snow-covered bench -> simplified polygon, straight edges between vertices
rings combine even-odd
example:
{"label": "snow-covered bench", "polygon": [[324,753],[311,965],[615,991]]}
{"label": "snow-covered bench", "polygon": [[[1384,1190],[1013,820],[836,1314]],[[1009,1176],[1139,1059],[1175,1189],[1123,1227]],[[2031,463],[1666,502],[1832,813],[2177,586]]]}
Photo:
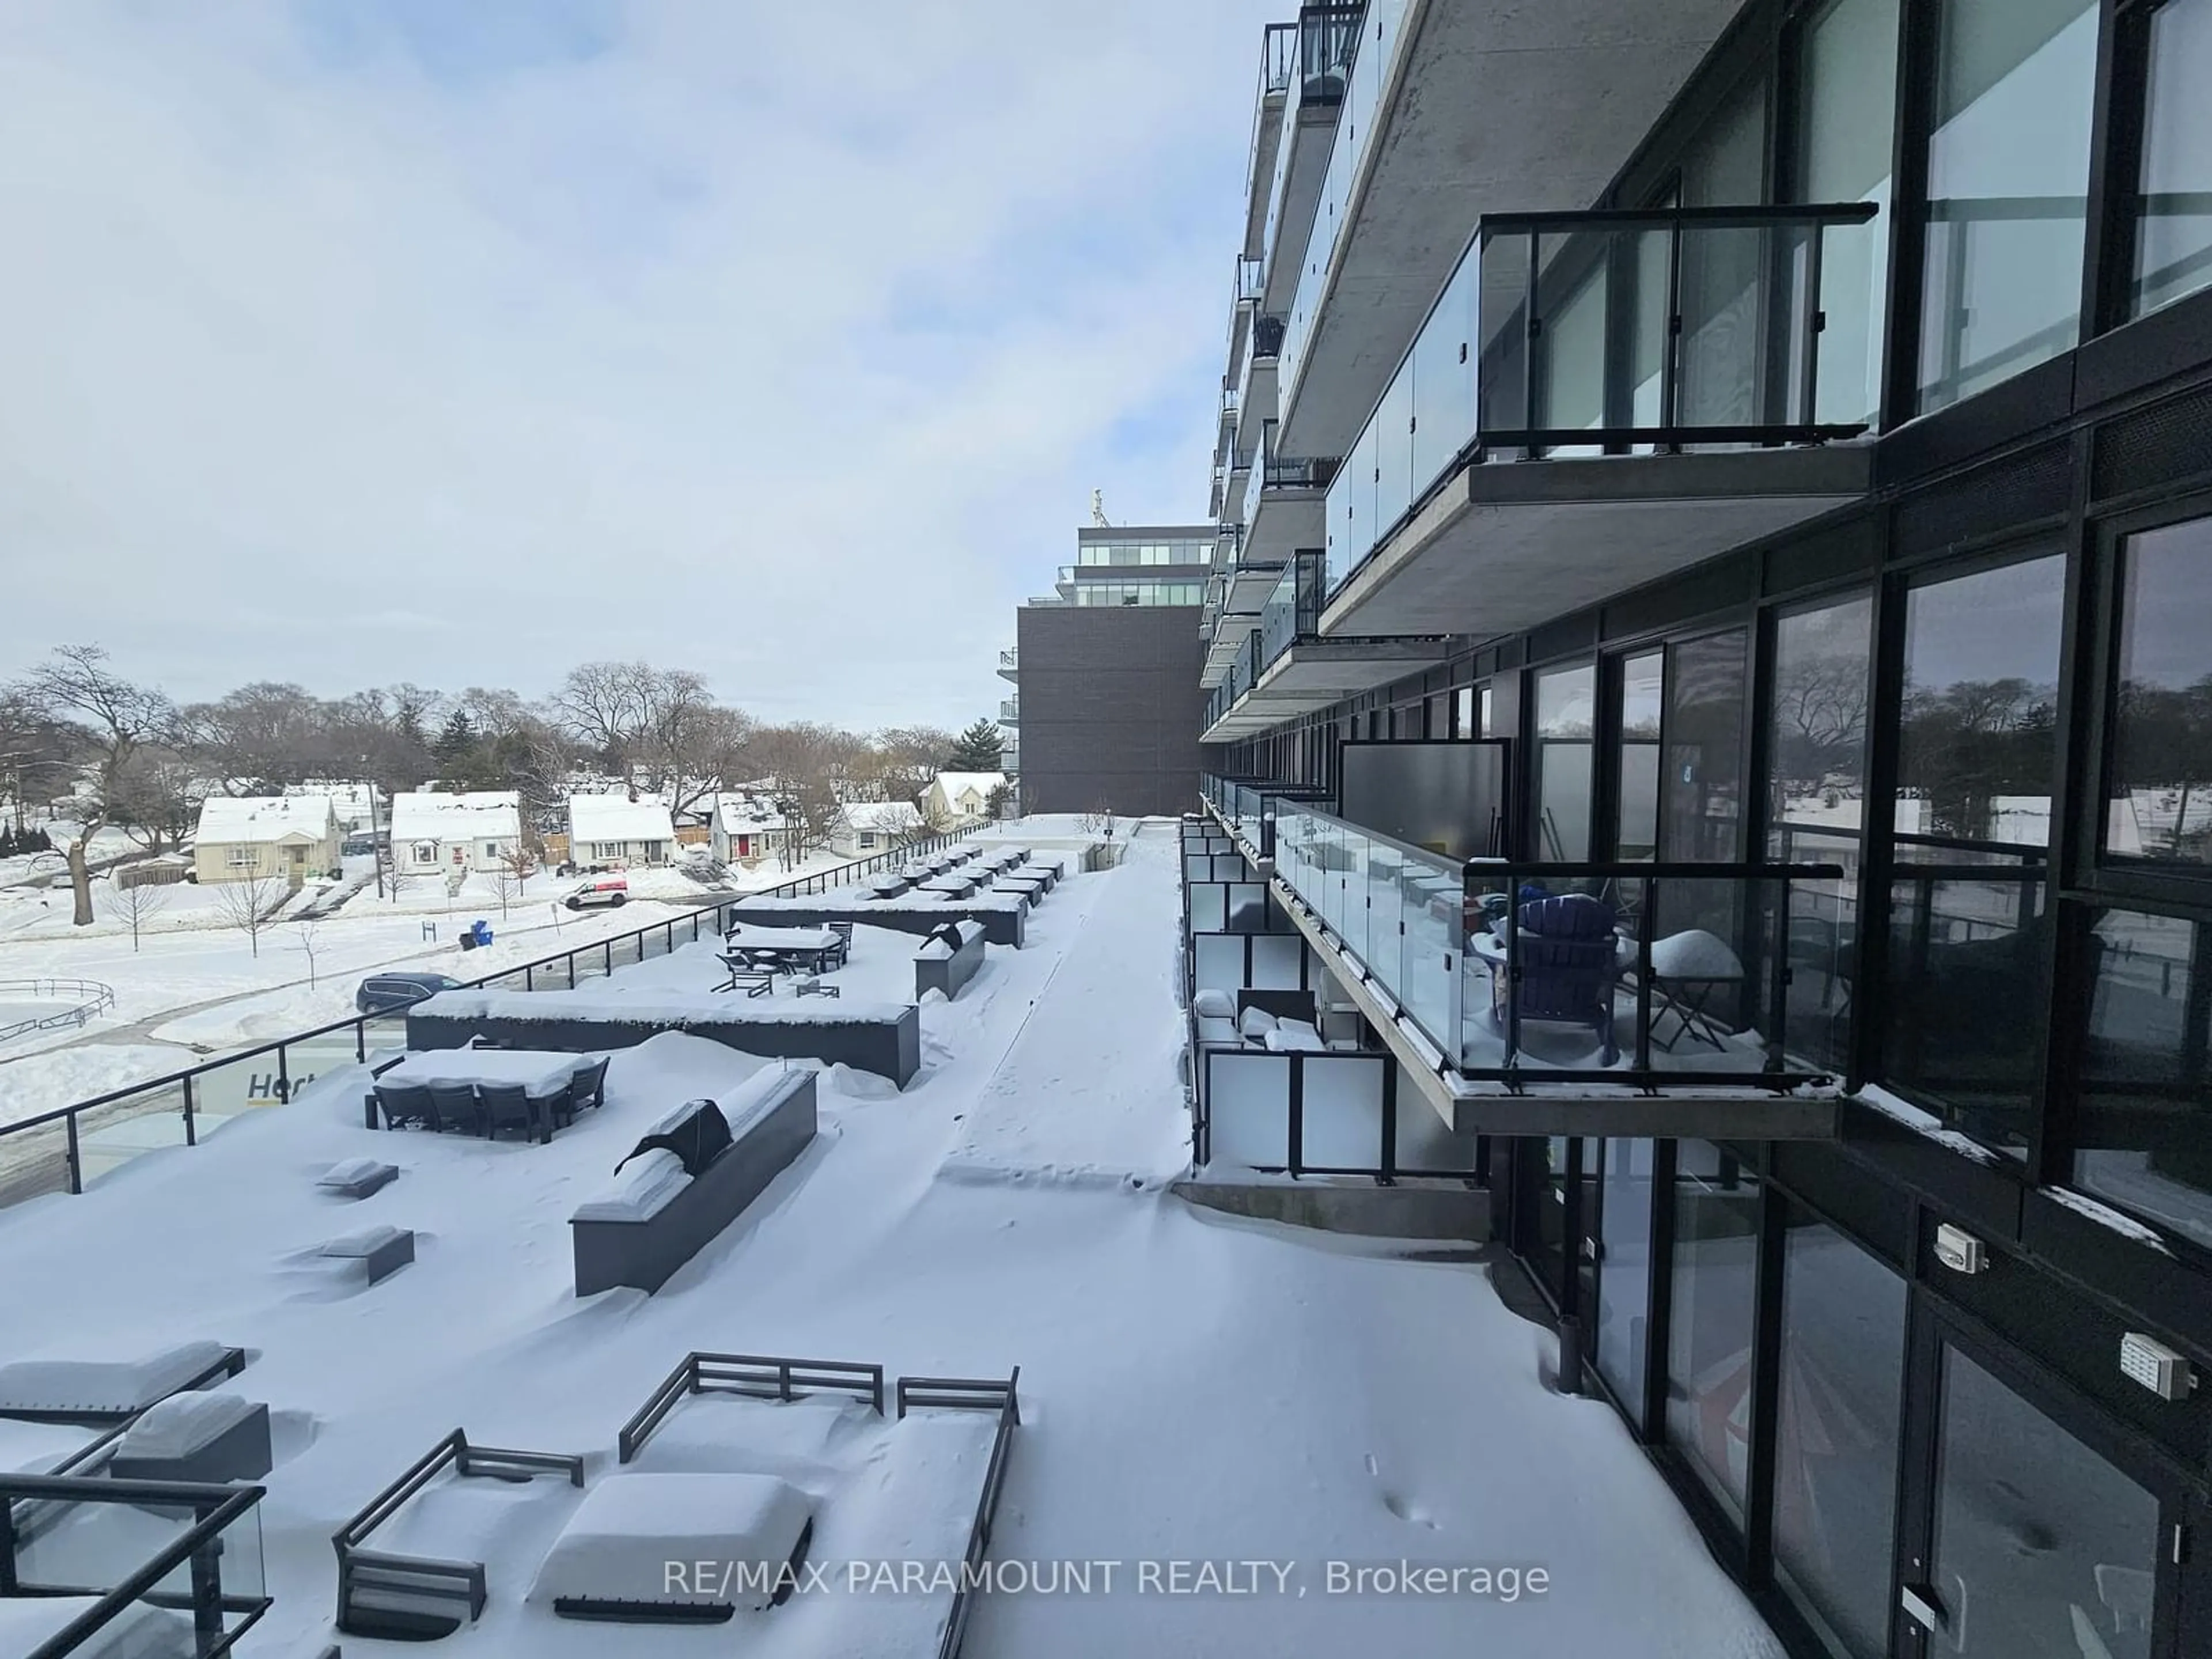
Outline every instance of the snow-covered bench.
{"label": "snow-covered bench", "polygon": [[627,1159],[606,1192],[578,1207],[571,1218],[576,1295],[586,1296],[623,1285],[653,1292],[732,1221],[812,1141],[817,1129],[816,1074],[810,1070],[764,1070],[748,1080],[740,1096],[724,1107],[708,1101],[678,1109],[647,1133],[680,1139],[695,1109],[718,1111],[728,1125],[728,1144],[695,1174],[672,1146],[654,1146]]}
{"label": "snow-covered bench", "polygon": [[949,922],[937,928],[917,951],[914,961],[917,1002],[928,991],[936,990],[951,1000],[982,967],[986,957],[986,934],[981,924],[972,921]]}

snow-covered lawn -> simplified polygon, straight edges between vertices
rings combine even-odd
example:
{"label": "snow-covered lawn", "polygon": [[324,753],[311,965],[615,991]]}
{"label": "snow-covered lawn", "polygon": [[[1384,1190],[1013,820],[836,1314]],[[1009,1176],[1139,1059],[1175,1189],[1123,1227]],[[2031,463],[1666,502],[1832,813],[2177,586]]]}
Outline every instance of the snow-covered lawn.
{"label": "snow-covered lawn", "polygon": [[[590,1484],[610,1475],[616,1430],[688,1351],[701,1349],[883,1363],[892,1375],[1020,1376],[1023,1416],[991,1550],[1000,1563],[1119,1562],[1111,1592],[986,1595],[969,1629],[971,1659],[1379,1653],[1448,1659],[1778,1659],[1781,1650],[1719,1570],[1611,1412],[1545,1389],[1552,1339],[1504,1310],[1476,1265],[1401,1259],[1389,1244],[1312,1236],[1190,1210],[1166,1189],[1182,1164],[1175,835],[1155,824],[1117,871],[1066,881],[1036,914],[1024,951],[998,950],[959,1000],[922,1006],[927,1069],[902,1094],[872,1078],[824,1073],[818,1141],[659,1293],[573,1297],[567,1218],[652,1121],[686,1098],[727,1093],[761,1062],[674,1033],[614,1056],[606,1104],[544,1146],[362,1128],[357,1069],[327,1077],[289,1107],[246,1114],[204,1146],[140,1158],[77,1198],[55,1196],[0,1212],[0,1322],[11,1358],[124,1356],[204,1337],[249,1347],[253,1362],[228,1388],[272,1407],[279,1460],[258,1514],[273,1611],[237,1650],[248,1659],[316,1651],[331,1638],[334,1529],[454,1425],[491,1444],[587,1455]],[[874,1613],[842,1588],[813,1591],[738,1630],[571,1624],[522,1599],[574,1492],[534,1482],[509,1506],[495,1498],[437,1521],[486,1547],[492,1598],[481,1625],[454,1640],[499,1659],[723,1654],[872,1656],[927,1649],[850,1638]],[[653,1468],[770,1473],[823,1486],[838,1534],[896,1558],[902,1529],[862,1524],[870,1494],[970,1505],[972,1458],[941,1478],[850,1413],[701,1398],[681,1402],[647,1454]],[[1329,1562],[1521,1569],[1516,1596],[1335,1593]],[[416,1230],[417,1260],[373,1288],[313,1253],[322,1242],[380,1223]],[[400,1179],[357,1205],[313,1190],[329,1164],[366,1154],[398,1163]],[[1168,1593],[1167,1561],[1270,1563],[1243,1575],[1259,1594]],[[914,944],[862,929],[851,995],[885,989]],[[616,976],[672,987],[705,970],[704,953],[681,953]],[[348,1637],[348,1655],[398,1650]]]}

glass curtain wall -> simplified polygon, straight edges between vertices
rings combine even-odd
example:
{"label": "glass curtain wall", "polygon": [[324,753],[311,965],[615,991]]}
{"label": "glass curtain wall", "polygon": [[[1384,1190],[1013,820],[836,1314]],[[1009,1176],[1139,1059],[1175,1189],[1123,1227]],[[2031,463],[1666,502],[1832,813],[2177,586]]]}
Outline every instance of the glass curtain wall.
{"label": "glass curtain wall", "polygon": [[2042,1006],[2042,962],[2065,558],[2053,554],[1916,586],[1906,594],[1905,670],[1899,749],[1884,1074],[1953,1115],[1960,1127],[1996,1146],[2024,1148],[2039,1048],[2021,1035],[2021,1011]]}
{"label": "glass curtain wall", "polygon": [[1820,301],[1826,324],[1818,339],[1814,418],[1823,423],[1873,422],[1879,407],[1885,339],[1899,0],[1831,0],[1807,18],[1799,38],[1800,102],[1796,198],[1804,203],[1872,202],[1880,211],[1867,225],[1833,227],[1823,237]]}
{"label": "glass curtain wall", "polygon": [[1923,412],[1952,404],[2070,349],[2078,343],[2098,32],[2097,0],[1941,0],[1936,102],[1928,166],[1928,232],[1923,273],[1920,403]]}
{"label": "glass curtain wall", "polygon": [[1539,674],[1536,678],[1536,858],[1551,861],[1579,861],[1590,857],[1596,680],[1595,665],[1584,665]]}
{"label": "glass curtain wall", "polygon": [[1599,1256],[1595,1364],[1636,1419],[1641,1420],[1649,1334],[1655,1141],[1648,1139],[1613,1139],[1601,1143],[1602,1236]]}
{"label": "glass curtain wall", "polygon": [[2212,0],[2168,0],[2151,15],[2148,25],[2148,70],[2139,193],[2136,204],[2136,241],[2133,310],[2138,316],[2212,285],[2212,101],[2204,94],[2212,83]]}
{"label": "glass curtain wall", "polygon": [[1862,862],[1872,617],[1872,598],[1862,594],[1778,616],[1774,626],[1768,799],[1769,852],[1777,861],[1834,863],[1845,872],[1837,883],[1793,885],[1787,948],[1793,975],[1788,1048],[1817,1064],[1841,1069],[1846,1060],[1859,916],[1856,901]]}
{"label": "glass curtain wall", "polygon": [[1658,856],[1662,715],[1667,699],[1666,654],[1662,651],[1630,657],[1620,662],[1620,716],[1617,750],[1618,803],[1614,856],[1621,861],[1648,861]]}
{"label": "glass curtain wall", "polygon": [[2155,863],[2212,875],[2212,519],[2200,519],[2126,538],[2121,545],[2120,623],[2104,847],[2106,857]]}
{"label": "glass curtain wall", "polygon": [[1705,1141],[1680,1142],[1673,1196],[1674,1231],[1668,1337],[1667,1437],[1727,1512],[1742,1524],[1750,1443],[1759,1200],[1758,1182],[1731,1157]]}
{"label": "glass curtain wall", "polygon": [[1785,1232],[1772,1537],[1776,1581],[1838,1659],[1883,1659],[1887,1654],[1908,1297],[1902,1276],[1809,1212],[1793,1206]]}
{"label": "glass curtain wall", "polygon": [[[1684,238],[1681,248],[1679,421],[1685,427],[1750,424],[1762,418],[1765,355],[1758,348],[1765,324],[1762,304],[1771,234],[1758,228],[1705,229]],[[1680,198],[1685,206],[1739,206],[1766,201],[1767,83],[1762,77],[1747,83],[1730,98],[1682,164]]]}

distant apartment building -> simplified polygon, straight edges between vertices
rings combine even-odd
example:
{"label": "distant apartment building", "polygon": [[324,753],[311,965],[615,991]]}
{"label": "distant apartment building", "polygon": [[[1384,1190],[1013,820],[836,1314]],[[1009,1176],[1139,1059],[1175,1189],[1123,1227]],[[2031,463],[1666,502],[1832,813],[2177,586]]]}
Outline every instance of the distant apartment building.
{"label": "distant apartment building", "polygon": [[1014,661],[1000,663],[1018,689],[1001,706],[1001,722],[1019,736],[1016,757],[1006,769],[1018,773],[1018,797],[1025,813],[1082,813],[1108,808],[1125,817],[1182,812],[1194,794],[1200,769],[1196,726],[1205,700],[1197,681],[1203,654],[1199,626],[1213,556],[1214,526],[1080,528],[1074,563],[1059,568],[1053,595],[1032,599],[1018,611]]}

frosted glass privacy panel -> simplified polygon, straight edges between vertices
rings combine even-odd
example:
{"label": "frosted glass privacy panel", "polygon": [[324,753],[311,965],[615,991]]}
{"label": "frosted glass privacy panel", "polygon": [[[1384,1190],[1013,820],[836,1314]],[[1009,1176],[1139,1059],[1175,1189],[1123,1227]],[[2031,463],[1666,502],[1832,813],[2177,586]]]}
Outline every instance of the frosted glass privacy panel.
{"label": "frosted glass privacy panel", "polygon": [[1187,889],[1190,927],[1193,933],[1222,932],[1226,926],[1227,891],[1224,884],[1196,883]]}
{"label": "frosted glass privacy panel", "polygon": [[1251,937],[1251,982],[1254,987],[1274,989],[1298,989],[1303,957],[1307,948],[1303,935],[1269,933]]}
{"label": "frosted glass privacy panel", "polygon": [[1222,989],[1233,993],[1245,985],[1245,936],[1216,933],[1194,934],[1193,941],[1195,983],[1197,989]]}
{"label": "frosted glass privacy panel", "polygon": [[1212,1162],[1241,1164],[1250,1167],[1279,1168],[1287,1167],[1290,1056],[1268,1053],[1208,1050],[1206,1055],[1208,1079],[1207,1098]]}
{"label": "frosted glass privacy panel", "polygon": [[1383,1088],[1386,1071],[1395,1060],[1384,1054],[1304,1054],[1299,1057],[1303,1071],[1301,1164],[1306,1167],[1366,1170],[1381,1168]]}

